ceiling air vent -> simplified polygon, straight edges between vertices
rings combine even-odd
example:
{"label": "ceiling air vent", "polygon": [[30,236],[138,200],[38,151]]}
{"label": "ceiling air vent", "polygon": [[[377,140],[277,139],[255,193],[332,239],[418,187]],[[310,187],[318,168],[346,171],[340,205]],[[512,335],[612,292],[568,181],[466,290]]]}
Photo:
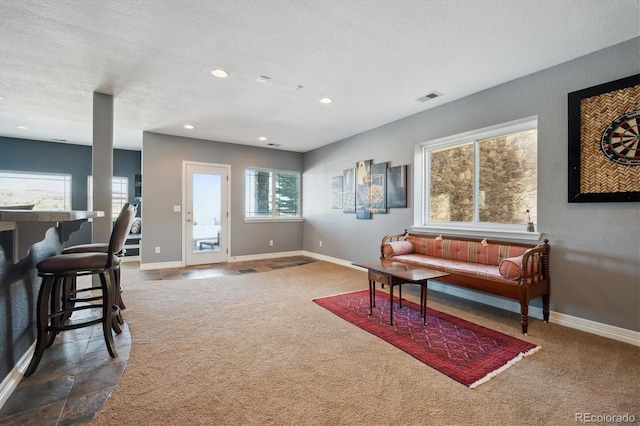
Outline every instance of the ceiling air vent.
{"label": "ceiling air vent", "polygon": [[434,91],[428,94],[417,99],[416,100],[416,101],[421,102],[426,102],[435,98],[442,96],[442,94]]}

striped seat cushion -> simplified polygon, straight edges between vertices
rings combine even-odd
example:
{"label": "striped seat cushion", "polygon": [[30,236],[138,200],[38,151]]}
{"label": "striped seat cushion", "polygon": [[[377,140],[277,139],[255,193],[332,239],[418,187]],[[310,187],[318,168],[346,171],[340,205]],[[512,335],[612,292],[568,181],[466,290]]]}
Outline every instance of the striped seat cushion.
{"label": "striped seat cushion", "polygon": [[509,284],[516,284],[515,280],[506,278],[501,275],[498,266],[476,263],[472,263],[456,260],[427,256],[413,253],[394,257],[394,259],[413,265],[461,275]]}
{"label": "striped seat cushion", "polygon": [[503,259],[520,256],[528,249],[525,247],[516,246],[505,244],[487,244],[486,246],[479,242],[450,239],[437,240],[436,238],[409,235],[407,239],[413,244],[413,253],[420,254],[432,257],[455,260],[466,262],[498,266]]}

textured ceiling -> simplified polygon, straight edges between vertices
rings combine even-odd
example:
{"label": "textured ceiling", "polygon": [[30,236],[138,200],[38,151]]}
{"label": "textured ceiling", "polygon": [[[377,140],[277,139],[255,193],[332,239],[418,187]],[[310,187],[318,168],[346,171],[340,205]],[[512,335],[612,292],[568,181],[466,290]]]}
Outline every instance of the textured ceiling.
{"label": "textured ceiling", "polygon": [[[636,0],[482,0],[410,0],[297,0],[1,0],[0,13],[0,135],[43,140],[64,139],[71,143],[91,144],[92,93],[96,91],[114,95],[114,146],[140,150],[142,130],[247,145],[280,144],[279,149],[304,152],[612,45],[640,35],[640,3]],[[214,78],[209,71],[217,66],[226,69],[230,75],[225,79]],[[424,104],[415,100],[435,90],[443,95]],[[335,100],[327,106],[318,102],[325,95]],[[259,75],[270,77],[269,83],[256,82]],[[183,129],[185,123],[195,126],[194,130]],[[259,136],[269,137],[267,142],[257,140]]]}

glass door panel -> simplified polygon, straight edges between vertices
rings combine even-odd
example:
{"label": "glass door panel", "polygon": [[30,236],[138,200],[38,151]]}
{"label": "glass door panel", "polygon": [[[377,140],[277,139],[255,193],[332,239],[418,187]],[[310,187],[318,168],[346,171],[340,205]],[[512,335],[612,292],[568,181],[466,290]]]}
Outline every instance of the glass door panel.
{"label": "glass door panel", "polygon": [[186,177],[187,181],[185,215],[186,222],[185,233],[185,252],[187,265],[225,262],[227,258],[227,202],[228,170],[224,167],[211,166],[199,164],[186,164]]}

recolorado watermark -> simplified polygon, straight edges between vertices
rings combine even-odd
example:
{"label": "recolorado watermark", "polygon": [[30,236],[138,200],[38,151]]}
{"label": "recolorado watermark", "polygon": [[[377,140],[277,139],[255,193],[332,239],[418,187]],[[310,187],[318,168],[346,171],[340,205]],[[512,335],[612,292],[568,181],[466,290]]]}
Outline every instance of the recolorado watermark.
{"label": "recolorado watermark", "polygon": [[613,423],[617,424],[626,423],[636,423],[636,415],[628,413],[620,414],[610,414],[602,413],[604,414],[586,413],[575,413],[575,423]]}

